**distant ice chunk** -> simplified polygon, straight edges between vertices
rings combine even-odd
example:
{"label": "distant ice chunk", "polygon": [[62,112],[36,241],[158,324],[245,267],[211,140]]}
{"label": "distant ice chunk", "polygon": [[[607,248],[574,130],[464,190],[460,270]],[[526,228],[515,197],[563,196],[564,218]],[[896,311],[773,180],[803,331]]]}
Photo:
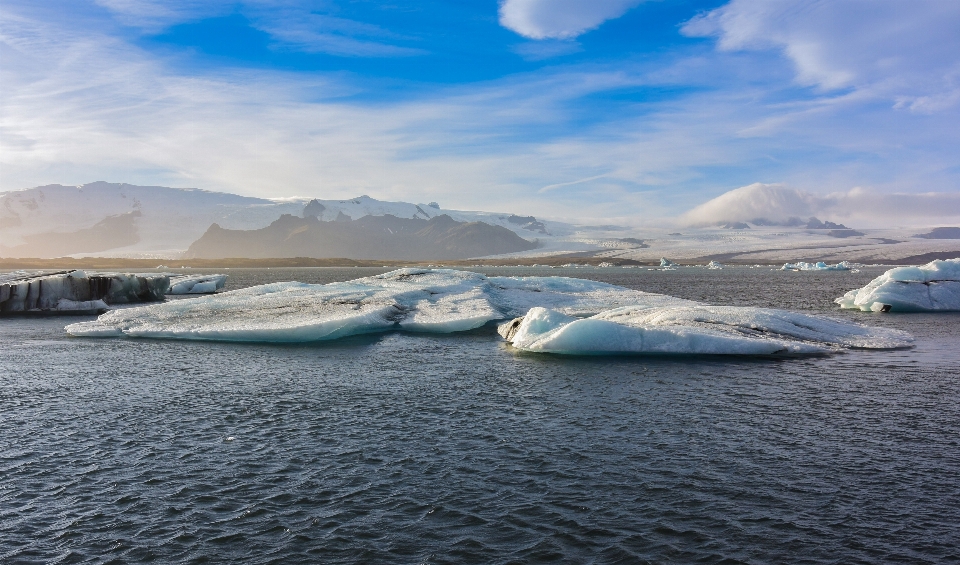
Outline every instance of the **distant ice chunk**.
{"label": "distant ice chunk", "polygon": [[709,269],[716,270],[723,269],[724,266],[719,262],[714,260],[712,260],[707,264],[707,268]]}
{"label": "distant ice chunk", "polygon": [[797,263],[785,263],[780,270],[787,271],[849,271],[853,269],[853,267],[849,262],[845,261],[833,265],[829,265],[821,261],[816,263],[799,262]]}
{"label": "distant ice chunk", "polygon": [[762,308],[696,305],[653,308],[630,306],[614,309],[586,318],[576,318],[545,308],[533,308],[525,316],[499,326],[498,332],[516,348],[531,352],[586,355],[625,354],[722,354],[745,355],[803,354],[832,351],[843,348],[860,348],[883,349],[909,346],[914,341],[908,333],[897,330],[872,328],[828,318]]}
{"label": "distant ice chunk", "polygon": [[167,294],[173,295],[194,294],[209,294],[224,288],[228,276],[224,274],[216,274],[212,275],[170,275],[170,286]]}
{"label": "distant ice chunk", "polygon": [[560,277],[487,277],[478,273],[441,269],[407,269],[347,282],[319,285],[292,282],[263,285],[190,300],[178,300],[152,306],[112,311],[93,321],[66,326],[69,334],[80,336],[122,335],[177,339],[280,342],[304,342],[333,339],[350,335],[396,329],[409,331],[446,333],[474,329],[489,322],[523,315],[533,306],[545,306],[569,315],[589,316],[611,308],[632,304],[655,306],[695,304],[689,301],[586,280]]}
{"label": "distant ice chunk", "polygon": [[863,311],[888,312],[960,311],[960,258],[946,260],[936,260],[920,267],[898,267],[887,271],[862,288],[847,292],[844,296],[835,300],[842,308],[857,309]]}
{"label": "distant ice chunk", "polygon": [[660,261],[660,265],[658,265],[662,268],[668,268],[675,267],[678,265],[677,264],[665,258],[661,258]]}

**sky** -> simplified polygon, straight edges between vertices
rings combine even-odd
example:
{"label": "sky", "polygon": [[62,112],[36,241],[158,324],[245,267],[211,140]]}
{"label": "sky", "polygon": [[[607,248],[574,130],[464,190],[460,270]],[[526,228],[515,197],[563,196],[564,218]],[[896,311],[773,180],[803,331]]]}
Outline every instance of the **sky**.
{"label": "sky", "polygon": [[44,1],[5,0],[0,6],[0,190],[97,181],[201,188],[254,196],[344,198],[365,194],[378,199],[441,203],[444,208],[506,211],[563,219],[595,219],[640,224],[671,218],[707,223],[755,214],[819,213],[869,224],[938,222],[960,217],[960,11],[957,1],[779,0],[424,0],[344,1],[92,0]]}

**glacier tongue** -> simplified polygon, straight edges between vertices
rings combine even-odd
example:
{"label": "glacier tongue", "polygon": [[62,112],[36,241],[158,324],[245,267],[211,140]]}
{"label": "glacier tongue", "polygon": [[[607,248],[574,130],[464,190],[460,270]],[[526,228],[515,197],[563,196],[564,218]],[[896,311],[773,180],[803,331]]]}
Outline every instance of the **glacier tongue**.
{"label": "glacier tongue", "polygon": [[329,340],[350,335],[391,330],[449,333],[470,330],[494,321],[524,316],[500,327],[501,334],[518,349],[558,353],[696,353],[759,354],[820,352],[843,347],[885,348],[907,346],[912,339],[902,331],[869,328],[831,319],[760,308],[716,307],[664,295],[652,294],[588,280],[559,277],[488,277],[478,273],[441,269],[401,269],[377,276],[322,286],[295,282],[275,283],[197,298],[108,312],[94,321],[68,325],[65,330],[74,336],[107,336],[278,343]]}
{"label": "glacier tongue", "polygon": [[863,311],[890,312],[960,311],[960,258],[945,260],[936,260],[920,267],[898,267],[887,271],[863,287],[848,292],[834,301],[843,308],[858,309]]}

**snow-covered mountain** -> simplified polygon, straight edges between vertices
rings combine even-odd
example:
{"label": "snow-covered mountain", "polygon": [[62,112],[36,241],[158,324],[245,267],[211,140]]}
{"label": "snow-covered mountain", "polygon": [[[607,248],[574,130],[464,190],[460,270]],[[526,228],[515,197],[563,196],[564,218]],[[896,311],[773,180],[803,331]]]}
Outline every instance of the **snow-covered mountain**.
{"label": "snow-covered mountain", "polygon": [[421,204],[381,201],[366,196],[345,200],[314,200],[303,198],[271,200],[203,190],[97,182],[78,186],[50,185],[0,194],[0,257],[51,257],[88,253],[107,253],[118,256],[172,255],[184,250],[215,223],[224,229],[251,230],[267,227],[285,213],[297,216],[312,215],[324,222],[390,214],[399,218],[430,219],[443,213],[460,222],[479,221],[504,227],[528,240],[572,233],[572,225],[555,222],[543,222],[532,216],[518,216],[510,213],[476,212],[441,209],[437,203]]}

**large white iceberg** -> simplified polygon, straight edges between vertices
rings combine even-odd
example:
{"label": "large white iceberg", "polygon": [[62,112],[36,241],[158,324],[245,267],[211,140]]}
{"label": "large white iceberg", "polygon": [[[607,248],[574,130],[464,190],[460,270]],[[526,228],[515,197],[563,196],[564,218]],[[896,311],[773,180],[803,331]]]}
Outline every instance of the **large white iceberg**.
{"label": "large white iceberg", "polygon": [[561,277],[487,277],[478,273],[439,269],[402,269],[385,274],[347,282],[318,285],[290,282],[269,284],[188,300],[174,301],[152,306],[119,310],[105,314],[95,321],[70,325],[66,330],[73,335],[121,335],[185,339],[238,341],[302,342],[332,339],[348,335],[394,329],[435,332],[455,332],[477,328],[489,322],[518,316],[535,306],[547,306],[575,316],[587,316],[615,307],[632,304],[656,306],[692,304],[688,301],[587,280]]}
{"label": "large white iceberg", "polygon": [[173,295],[196,294],[208,294],[213,293],[224,288],[228,276],[224,274],[215,274],[213,275],[170,275],[170,286],[166,294]]}
{"label": "large white iceberg", "polygon": [[820,353],[843,348],[860,348],[881,349],[909,346],[913,339],[902,331],[865,327],[827,318],[765,308],[695,305],[651,308],[631,306],[614,309],[586,318],[576,318],[545,308],[533,308],[523,317],[501,325],[498,332],[517,349],[534,352],[587,355],[610,354],[719,354],[756,355]]}
{"label": "large white iceberg", "polygon": [[832,265],[827,264],[821,261],[816,263],[801,262],[795,263],[785,263],[780,269],[784,271],[848,271],[853,270],[852,265],[848,262],[845,261]]}
{"label": "large white iceberg", "polygon": [[875,329],[829,319],[764,309],[707,306],[688,300],[653,294],[588,280],[560,277],[488,277],[478,273],[441,269],[401,269],[386,274],[323,286],[292,282],[270,284],[198,298],[108,312],[94,321],[69,325],[65,329],[74,336],[108,336],[282,343],[328,340],[351,335],[392,330],[448,333],[474,329],[493,321],[522,317],[507,340],[522,350],[574,353],[707,353],[768,354],[784,352],[817,352],[839,347],[898,347],[910,344],[910,335],[895,330]]}
{"label": "large white iceberg", "polygon": [[847,292],[844,296],[835,300],[842,308],[859,309],[863,311],[888,312],[960,311],[960,258],[946,260],[936,260],[920,267],[898,267],[887,271],[862,288]]}

